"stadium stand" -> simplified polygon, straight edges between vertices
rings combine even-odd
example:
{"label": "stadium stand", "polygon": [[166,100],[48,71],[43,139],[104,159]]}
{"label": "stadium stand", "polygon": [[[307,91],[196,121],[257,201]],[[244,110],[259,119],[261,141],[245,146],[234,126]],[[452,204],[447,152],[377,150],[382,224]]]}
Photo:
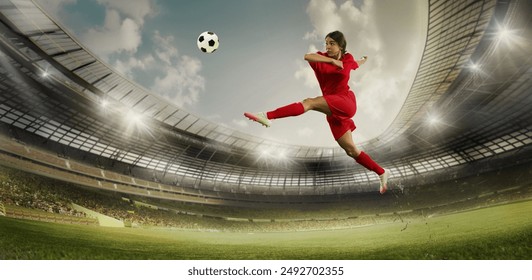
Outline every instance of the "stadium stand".
{"label": "stadium stand", "polygon": [[[416,219],[491,206],[516,201],[532,199],[532,185],[527,179],[531,171],[530,166],[523,166],[516,169],[505,170],[492,176],[472,177],[459,183],[452,181],[412,188],[407,196],[396,189],[394,195],[382,200],[376,200],[371,197],[353,197],[342,203],[314,204],[307,204],[296,207],[292,205],[281,208],[245,208],[199,204],[176,204],[164,199],[156,199],[133,195],[124,196],[112,191],[100,190],[63,182],[9,168],[0,167],[2,201],[7,207],[6,216],[53,222],[98,225],[97,219],[84,217],[83,213],[72,209],[73,203],[124,222],[127,226],[140,227],[163,227],[187,230],[234,231],[279,231],[314,230],[326,228],[337,229],[385,223],[399,222],[404,223]],[[510,186],[505,179],[508,175],[515,178]]]}

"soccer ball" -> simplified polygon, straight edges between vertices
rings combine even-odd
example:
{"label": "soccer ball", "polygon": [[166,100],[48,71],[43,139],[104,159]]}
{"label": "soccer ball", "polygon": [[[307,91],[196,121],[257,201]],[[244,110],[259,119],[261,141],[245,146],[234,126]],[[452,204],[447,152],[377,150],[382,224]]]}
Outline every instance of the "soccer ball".
{"label": "soccer ball", "polygon": [[200,50],[205,53],[211,53],[215,51],[219,46],[219,43],[218,36],[214,33],[210,31],[206,31],[202,33],[201,33],[197,40],[197,45]]}

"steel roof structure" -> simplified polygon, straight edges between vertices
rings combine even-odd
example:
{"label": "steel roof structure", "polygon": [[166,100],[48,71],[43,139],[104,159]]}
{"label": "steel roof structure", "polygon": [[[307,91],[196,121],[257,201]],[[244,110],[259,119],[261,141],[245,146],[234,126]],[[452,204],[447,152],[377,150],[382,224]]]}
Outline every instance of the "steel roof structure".
{"label": "steel roof structure", "polygon": [[[53,154],[92,164],[98,169],[123,172],[125,167],[131,175],[146,179],[214,193],[222,197],[226,194],[279,195],[286,196],[297,195],[347,194],[375,191],[377,176],[359,166],[339,148],[298,146],[282,144],[252,136],[198,117],[152,93],[119,74],[81,44],[33,1],[0,0],[0,126],[6,135],[37,145]],[[530,1],[475,0],[463,1],[429,0],[427,37],[423,55],[412,87],[398,116],[382,135],[360,146],[392,172],[393,178],[402,180],[476,162],[502,158],[517,154],[532,155],[532,49],[531,45],[532,5]],[[268,156],[259,151],[270,151],[283,157]],[[506,30],[506,39],[499,36],[502,28]]]}

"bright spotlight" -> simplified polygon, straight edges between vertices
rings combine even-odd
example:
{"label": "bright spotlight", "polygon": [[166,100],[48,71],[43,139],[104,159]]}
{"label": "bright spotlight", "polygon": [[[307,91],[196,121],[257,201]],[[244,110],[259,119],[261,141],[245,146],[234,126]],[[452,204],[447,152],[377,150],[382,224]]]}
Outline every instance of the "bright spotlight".
{"label": "bright spotlight", "polygon": [[139,113],[132,110],[129,110],[126,115],[125,118],[126,123],[127,121],[128,126],[133,127],[139,128],[144,127],[143,118],[143,116]]}
{"label": "bright spotlight", "polygon": [[429,115],[428,121],[431,126],[432,126],[436,125],[440,123],[440,118],[436,115],[431,115],[430,117]]}
{"label": "bright spotlight", "polygon": [[504,44],[505,46],[512,47],[518,46],[523,47],[528,47],[528,45],[524,39],[519,36],[519,30],[511,29],[508,28],[504,26],[499,26],[495,34],[494,33],[496,40],[497,45]]}
{"label": "bright spotlight", "polygon": [[480,67],[479,64],[475,63],[471,63],[469,67],[471,70],[476,71],[480,71]]}
{"label": "bright spotlight", "polygon": [[146,116],[141,113],[137,112],[130,108],[123,116],[123,124],[125,128],[125,134],[130,134],[134,132],[143,133],[154,137],[153,133],[148,123],[149,119],[149,116]]}
{"label": "bright spotlight", "polygon": [[487,75],[482,68],[482,64],[475,62],[471,61],[464,67],[468,70],[469,74],[476,78],[482,78],[480,77],[486,78],[487,76]]}
{"label": "bright spotlight", "polygon": [[45,71],[41,73],[41,77],[44,78],[48,77],[49,75],[50,74],[46,71]]}
{"label": "bright spotlight", "polygon": [[127,113],[128,121],[133,123],[136,124],[140,124],[142,120],[142,116],[139,114],[131,110]]}
{"label": "bright spotlight", "polygon": [[290,161],[287,151],[281,147],[276,147],[271,146],[267,147],[263,147],[258,150],[260,150],[257,154],[258,158],[256,160],[266,164],[276,165],[279,164],[288,164]]}
{"label": "bright spotlight", "polygon": [[269,150],[265,150],[267,149],[263,150],[260,152],[261,157],[269,157],[270,155],[270,154]]}
{"label": "bright spotlight", "polygon": [[101,103],[100,104],[102,108],[106,108],[109,104],[110,103],[106,100],[101,100]]}
{"label": "bright spotlight", "polygon": [[500,27],[497,34],[497,38],[501,41],[505,41],[509,39],[511,36],[512,35],[510,30],[509,30],[505,27]]}

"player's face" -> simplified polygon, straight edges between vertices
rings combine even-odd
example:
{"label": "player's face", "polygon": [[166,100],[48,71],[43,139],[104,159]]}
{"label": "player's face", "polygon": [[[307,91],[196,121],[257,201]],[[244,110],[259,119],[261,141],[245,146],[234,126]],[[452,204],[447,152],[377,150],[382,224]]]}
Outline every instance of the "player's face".
{"label": "player's face", "polygon": [[331,57],[340,58],[341,54],[341,49],[337,42],[332,39],[329,37],[328,36],[325,40],[325,43],[326,51],[329,57]]}

